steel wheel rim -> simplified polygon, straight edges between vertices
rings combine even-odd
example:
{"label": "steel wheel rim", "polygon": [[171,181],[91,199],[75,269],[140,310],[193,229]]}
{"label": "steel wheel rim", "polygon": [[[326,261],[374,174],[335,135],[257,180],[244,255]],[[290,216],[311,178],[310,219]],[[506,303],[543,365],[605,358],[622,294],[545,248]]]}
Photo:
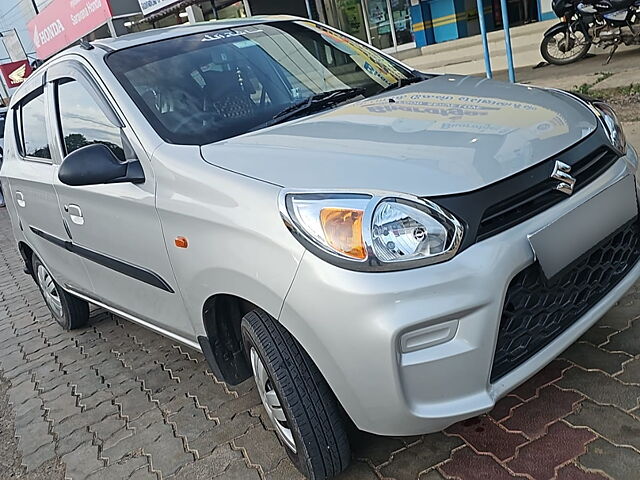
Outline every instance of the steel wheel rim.
{"label": "steel wheel rim", "polygon": [[[560,32],[552,37],[552,41],[548,45],[548,51],[553,58],[565,60],[577,56],[577,55],[587,43],[587,39],[583,32],[577,31],[572,33],[568,40],[564,32]],[[572,42],[571,48],[567,49],[565,45],[562,45],[566,42]]]}
{"label": "steel wheel rim", "polygon": [[47,270],[43,265],[38,265],[37,272],[37,277],[39,286],[43,294],[45,301],[49,307],[58,317],[63,318],[63,308],[57,288],[53,279]]}
{"label": "steel wheel rim", "polygon": [[255,348],[251,347],[250,352],[250,359],[254,377],[262,403],[278,435],[284,444],[294,453],[296,453],[296,447],[292,432],[290,428],[280,401],[268,373],[261,360]]}

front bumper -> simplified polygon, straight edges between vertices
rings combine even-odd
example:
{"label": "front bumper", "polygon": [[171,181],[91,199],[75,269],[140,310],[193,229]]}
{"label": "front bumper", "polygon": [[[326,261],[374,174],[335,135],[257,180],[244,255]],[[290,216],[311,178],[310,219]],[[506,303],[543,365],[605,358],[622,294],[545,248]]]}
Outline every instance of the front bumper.
{"label": "front bumper", "polygon": [[[524,363],[493,383],[489,381],[506,290],[514,276],[535,261],[527,236],[558,219],[610,185],[636,170],[637,158],[632,149],[626,158],[622,158],[592,183],[564,201],[521,224],[472,246],[448,262],[408,271],[384,273],[363,273],[339,269],[306,252],[287,298],[279,319],[300,342],[314,360],[348,414],[360,429],[382,435],[411,435],[440,430],[455,422],[489,411],[498,399],[533,375],[564,350],[601,317],[640,278],[640,262],[598,303],[549,344]],[[436,325],[445,326],[436,336],[451,332],[444,343],[407,352],[405,333]]]}

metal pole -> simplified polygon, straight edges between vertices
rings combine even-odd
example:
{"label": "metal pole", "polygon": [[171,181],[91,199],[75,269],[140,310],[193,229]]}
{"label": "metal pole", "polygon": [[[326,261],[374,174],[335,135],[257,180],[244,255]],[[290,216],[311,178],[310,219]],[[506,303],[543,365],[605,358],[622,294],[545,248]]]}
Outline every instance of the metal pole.
{"label": "metal pole", "polygon": [[507,0],[501,0],[501,8],[503,27],[504,32],[505,36],[505,43],[507,58],[507,62],[509,77],[510,82],[515,83],[515,74],[513,62],[513,58],[511,44],[510,29],[508,12],[507,8]]}
{"label": "metal pole", "polygon": [[486,75],[489,79],[493,78],[491,66],[490,54],[488,46],[488,41],[484,13],[483,0],[477,0],[477,5],[479,20],[479,24],[482,38]]}
{"label": "metal pole", "polygon": [[31,0],[31,2],[33,6],[34,10],[36,14],[36,15],[40,13],[37,6],[36,1],[37,0]]}

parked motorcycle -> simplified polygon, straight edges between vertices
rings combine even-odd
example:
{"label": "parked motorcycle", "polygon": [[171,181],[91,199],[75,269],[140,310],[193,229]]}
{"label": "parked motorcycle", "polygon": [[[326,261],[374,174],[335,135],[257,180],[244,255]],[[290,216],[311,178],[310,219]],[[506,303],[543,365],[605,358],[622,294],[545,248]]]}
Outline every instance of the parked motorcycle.
{"label": "parked motorcycle", "polygon": [[565,65],[582,59],[593,45],[603,48],[612,48],[605,64],[608,64],[616,50],[621,44],[630,45],[640,45],[640,0],[552,0],[552,10],[562,21],[545,32],[540,48],[543,58],[549,63],[557,65]]}

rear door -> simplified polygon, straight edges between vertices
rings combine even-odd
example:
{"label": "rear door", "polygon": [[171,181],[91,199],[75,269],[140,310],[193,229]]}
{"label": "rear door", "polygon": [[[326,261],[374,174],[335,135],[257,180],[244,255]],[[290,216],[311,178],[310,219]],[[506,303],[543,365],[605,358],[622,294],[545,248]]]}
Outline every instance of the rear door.
{"label": "rear door", "polygon": [[149,157],[130,128],[109,101],[84,65],[70,60],[52,71],[48,78],[55,97],[57,128],[62,157],[88,145],[99,143],[106,145],[122,161],[139,160],[144,171],[145,183],[120,183],[83,186],[69,186],[61,183],[56,176],[54,182],[62,216],[68,224],[76,251],[82,256],[93,285],[92,298],[152,326],[166,334],[194,340],[195,336],[184,307],[169,260],[158,214],[155,205],[155,178]]}
{"label": "rear door", "polygon": [[3,193],[14,206],[17,217],[18,227],[24,234],[26,241],[48,268],[57,282],[64,286],[74,286],[90,288],[90,280],[81,260],[65,249],[65,242],[70,241],[69,233],[60,214],[57,197],[52,181],[57,174],[54,151],[52,147],[52,127],[50,119],[50,108],[51,92],[45,81],[46,73],[44,69],[34,75],[20,92],[21,96],[7,115],[7,135],[4,146],[3,174],[6,178],[9,189]]}

